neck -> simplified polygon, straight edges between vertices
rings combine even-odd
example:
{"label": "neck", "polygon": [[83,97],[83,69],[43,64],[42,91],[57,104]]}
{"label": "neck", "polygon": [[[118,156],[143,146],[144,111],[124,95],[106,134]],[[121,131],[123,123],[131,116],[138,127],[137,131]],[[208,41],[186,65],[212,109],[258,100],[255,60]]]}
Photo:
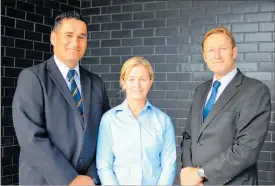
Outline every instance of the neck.
{"label": "neck", "polygon": [[131,111],[135,118],[136,117],[137,117],[141,111],[145,106],[146,102],[146,98],[145,100],[140,100],[136,101],[138,100],[127,99],[127,103],[129,108],[130,108]]}
{"label": "neck", "polygon": [[220,79],[228,74],[234,70],[235,66],[233,68],[228,71],[224,73],[214,74],[216,80],[220,80]]}

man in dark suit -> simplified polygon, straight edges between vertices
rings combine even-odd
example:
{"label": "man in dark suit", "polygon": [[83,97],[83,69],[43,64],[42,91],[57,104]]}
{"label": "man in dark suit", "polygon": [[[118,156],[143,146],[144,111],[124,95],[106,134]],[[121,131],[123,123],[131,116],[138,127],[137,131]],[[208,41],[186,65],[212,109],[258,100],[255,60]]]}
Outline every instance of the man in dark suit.
{"label": "man in dark suit", "polygon": [[197,87],[195,91],[192,106],[191,106],[181,145],[182,151],[182,167],[180,177],[181,185],[215,185],[219,184],[240,185],[252,185],[258,183],[257,176],[257,159],[265,139],[269,124],[271,109],[271,99],[270,92],[267,86],[258,80],[244,76],[239,69],[235,68],[235,60],[237,56],[237,49],[235,41],[231,33],[224,27],[212,29],[206,33],[202,43],[202,47],[204,59],[210,70],[214,75],[213,79],[205,82]]}
{"label": "man in dark suit", "polygon": [[13,101],[13,122],[20,147],[19,172],[19,184],[28,185],[46,185],[50,184],[59,185],[93,185],[99,183],[99,179],[96,168],[96,161],[95,157],[99,124],[102,116],[109,108],[109,103],[104,84],[101,78],[79,66],[79,61],[84,55],[87,45],[87,24],[79,14],[75,12],[66,12],[56,17],[54,27],[50,39],[53,46],[54,56],[41,64],[25,69],[20,73],[16,90]]}

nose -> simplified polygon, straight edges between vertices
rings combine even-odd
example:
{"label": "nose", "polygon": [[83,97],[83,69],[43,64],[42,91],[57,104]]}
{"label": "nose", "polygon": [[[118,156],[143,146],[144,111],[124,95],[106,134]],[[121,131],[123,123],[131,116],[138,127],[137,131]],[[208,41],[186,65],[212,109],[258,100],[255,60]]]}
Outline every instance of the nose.
{"label": "nose", "polygon": [[218,50],[215,50],[215,59],[220,59],[221,56],[220,49],[216,49]]}
{"label": "nose", "polygon": [[73,49],[74,48],[78,48],[78,37],[73,37],[71,42],[72,42]]}
{"label": "nose", "polygon": [[136,88],[139,88],[140,86],[140,82],[141,84],[140,80],[136,80],[134,85],[135,85]]}

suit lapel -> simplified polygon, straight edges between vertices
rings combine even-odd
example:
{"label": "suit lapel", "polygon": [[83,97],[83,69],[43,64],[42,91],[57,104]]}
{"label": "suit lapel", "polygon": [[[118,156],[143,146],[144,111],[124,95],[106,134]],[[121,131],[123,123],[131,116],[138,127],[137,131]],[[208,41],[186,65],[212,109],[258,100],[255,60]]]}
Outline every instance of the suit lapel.
{"label": "suit lapel", "polygon": [[74,100],[66,83],[60,71],[54,61],[53,57],[49,59],[47,63],[47,67],[49,71],[49,75],[50,77],[53,81],[68,103],[72,109],[76,112],[82,123],[83,125],[83,121],[79,111]]}
{"label": "suit lapel", "polygon": [[85,129],[87,126],[90,110],[91,102],[91,93],[92,85],[91,80],[88,76],[83,68],[83,67],[80,66],[80,77],[81,85],[82,97],[82,101],[84,108],[84,117]]}
{"label": "suit lapel", "polygon": [[[200,128],[200,133],[198,137],[199,138],[203,131],[217,115],[226,105],[236,94],[238,92],[237,85],[238,87],[241,83],[243,76],[243,75],[238,69],[238,72],[231,82],[230,82],[220,96],[215,104],[214,103],[213,109],[212,109],[202,125],[201,130]],[[203,107],[202,108],[203,110]]]}

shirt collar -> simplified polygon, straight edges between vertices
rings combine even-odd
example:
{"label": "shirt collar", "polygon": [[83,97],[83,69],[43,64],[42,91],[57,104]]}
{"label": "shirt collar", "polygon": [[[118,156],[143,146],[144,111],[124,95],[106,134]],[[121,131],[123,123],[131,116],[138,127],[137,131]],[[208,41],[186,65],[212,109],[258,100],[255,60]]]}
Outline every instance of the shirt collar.
{"label": "shirt collar", "polygon": [[[54,60],[62,75],[64,79],[67,79],[67,75],[69,71],[70,70],[72,70],[54,55]],[[73,68],[76,72],[76,74],[79,78],[79,64],[78,64]]]}
{"label": "shirt collar", "polygon": [[[125,99],[122,103],[115,108],[115,112],[122,111],[126,111],[130,113],[131,113],[127,103],[127,99]],[[142,111],[146,109],[148,109],[152,107],[151,103],[147,100],[146,101],[145,107],[142,109]]]}
{"label": "shirt collar", "polygon": [[[220,79],[218,80],[221,84],[221,86],[225,85],[226,86],[234,77],[237,73],[238,72],[236,68],[236,66],[232,71],[227,74]],[[212,84],[213,86],[213,83],[217,80],[215,76],[214,76]]]}

